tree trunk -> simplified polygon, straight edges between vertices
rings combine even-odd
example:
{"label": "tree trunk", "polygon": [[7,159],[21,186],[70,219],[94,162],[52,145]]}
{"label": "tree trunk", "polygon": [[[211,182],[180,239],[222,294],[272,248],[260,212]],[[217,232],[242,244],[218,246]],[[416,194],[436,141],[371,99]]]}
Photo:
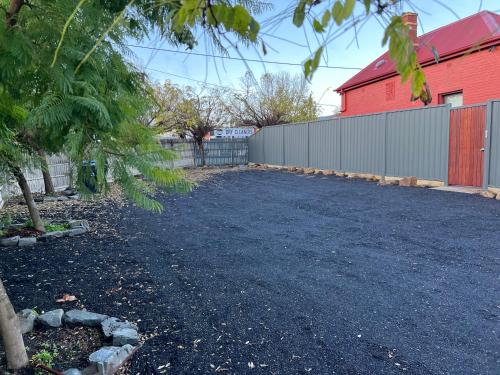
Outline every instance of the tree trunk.
{"label": "tree trunk", "polygon": [[35,203],[29,186],[20,168],[16,166],[11,166],[11,171],[17,181],[25,199],[30,215],[34,228],[35,229],[42,232],[45,232],[45,228],[40,216],[38,209]]}
{"label": "tree trunk", "polygon": [[205,150],[203,142],[203,140],[199,141],[198,140],[198,144],[200,152],[201,162],[201,166],[205,166]]}
{"label": "tree trunk", "polygon": [[11,27],[15,26],[17,22],[16,18],[21,9],[21,8],[24,4],[24,0],[11,0],[9,6],[9,7],[6,13],[6,20],[7,24]]}
{"label": "tree trunk", "polygon": [[40,157],[43,177],[45,193],[47,195],[55,195],[55,191],[52,178],[50,174],[49,167],[46,154],[45,154],[44,150],[40,149],[35,150]]}
{"label": "tree trunk", "polygon": [[1,280],[0,281],[0,332],[2,337],[7,359],[8,368],[14,370],[22,368],[28,365],[28,358],[19,325],[18,319]]}

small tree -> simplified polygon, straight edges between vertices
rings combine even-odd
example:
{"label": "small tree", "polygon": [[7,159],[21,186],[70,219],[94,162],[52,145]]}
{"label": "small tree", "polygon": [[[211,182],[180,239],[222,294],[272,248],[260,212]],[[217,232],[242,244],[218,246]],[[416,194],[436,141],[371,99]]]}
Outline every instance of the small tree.
{"label": "small tree", "polygon": [[214,90],[209,90],[203,94],[199,94],[191,87],[180,87],[173,85],[167,81],[162,85],[156,86],[154,90],[155,99],[155,103],[148,112],[150,116],[146,121],[151,126],[155,127],[157,132],[175,132],[179,137],[192,139],[200,152],[201,164],[205,166],[205,152],[203,140],[211,131],[228,123],[228,117],[221,99],[221,92]]}
{"label": "small tree", "polygon": [[3,284],[0,279],[0,331],[2,335],[3,343],[6,350],[7,361],[10,368],[16,369],[24,367],[28,364],[28,357],[24,345],[23,337],[19,328],[19,322],[15,312],[10,302]]}
{"label": "small tree", "polygon": [[231,115],[232,123],[237,125],[261,127],[293,122],[313,120],[319,115],[319,107],[312,97],[309,85],[302,75],[291,75],[283,71],[282,73],[265,73],[257,83],[251,73],[247,73],[241,80],[241,89],[228,94],[229,98],[226,108]]}

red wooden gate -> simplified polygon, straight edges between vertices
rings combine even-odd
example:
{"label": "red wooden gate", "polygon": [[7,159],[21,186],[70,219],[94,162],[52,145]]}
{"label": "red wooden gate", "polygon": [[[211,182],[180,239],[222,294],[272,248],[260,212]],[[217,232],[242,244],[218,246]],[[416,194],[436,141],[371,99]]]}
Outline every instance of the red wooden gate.
{"label": "red wooden gate", "polygon": [[484,153],[484,137],[486,118],[486,105],[457,108],[451,110],[450,123],[450,141],[449,158],[448,181],[449,185],[481,186],[483,177]]}

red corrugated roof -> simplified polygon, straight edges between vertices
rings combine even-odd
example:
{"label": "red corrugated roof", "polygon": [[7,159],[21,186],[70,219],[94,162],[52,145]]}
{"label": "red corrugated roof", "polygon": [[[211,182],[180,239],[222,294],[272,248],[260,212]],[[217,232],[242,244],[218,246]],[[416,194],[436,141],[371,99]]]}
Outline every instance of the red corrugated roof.
{"label": "red corrugated roof", "polygon": [[[427,63],[435,61],[435,56],[433,52],[433,46],[438,53],[440,60],[461,54],[475,47],[496,44],[500,43],[500,15],[486,10],[442,27],[418,37],[418,44],[417,57],[419,62],[424,65]],[[338,92],[343,91],[364,85],[396,74],[395,64],[390,58],[388,52],[381,56],[337,89]]]}

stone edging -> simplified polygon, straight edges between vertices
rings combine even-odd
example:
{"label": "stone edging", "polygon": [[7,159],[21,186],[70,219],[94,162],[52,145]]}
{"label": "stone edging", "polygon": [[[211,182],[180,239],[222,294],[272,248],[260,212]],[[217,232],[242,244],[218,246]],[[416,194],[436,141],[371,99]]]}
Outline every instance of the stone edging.
{"label": "stone edging", "polygon": [[61,373],[68,375],[110,375],[115,373],[134,353],[138,349],[135,345],[139,344],[139,337],[137,325],[133,323],[105,315],[86,311],[73,309],[65,313],[62,309],[52,310],[38,316],[33,310],[25,309],[17,314],[21,331],[24,334],[31,332],[37,325],[47,328],[58,328],[64,325],[72,327],[78,326],[95,327],[100,327],[105,337],[112,339],[112,346],[104,346],[89,355],[89,366],[82,370],[71,368]]}
{"label": "stone edging", "polygon": [[16,236],[5,238],[0,239],[0,247],[27,247],[35,245],[37,241],[46,241],[55,238],[68,237],[66,236],[72,237],[80,235],[86,233],[91,229],[87,220],[70,220],[66,222],[70,225],[70,229],[60,231],[48,232],[44,234],[39,237],[24,237]]}
{"label": "stone edging", "polygon": [[[382,176],[378,175],[355,173],[348,173],[331,170],[311,168],[306,168],[290,166],[284,166],[254,163],[249,163],[249,168],[256,169],[266,169],[286,171],[295,173],[312,174],[334,175],[340,177],[345,177],[348,179],[365,179],[363,180],[378,182],[380,186],[393,185],[398,185],[404,187],[414,187],[435,188],[444,186],[443,181],[419,179],[413,176],[405,177],[388,177],[382,178]],[[485,198],[500,200],[500,188],[494,188],[490,187],[477,194]]]}

